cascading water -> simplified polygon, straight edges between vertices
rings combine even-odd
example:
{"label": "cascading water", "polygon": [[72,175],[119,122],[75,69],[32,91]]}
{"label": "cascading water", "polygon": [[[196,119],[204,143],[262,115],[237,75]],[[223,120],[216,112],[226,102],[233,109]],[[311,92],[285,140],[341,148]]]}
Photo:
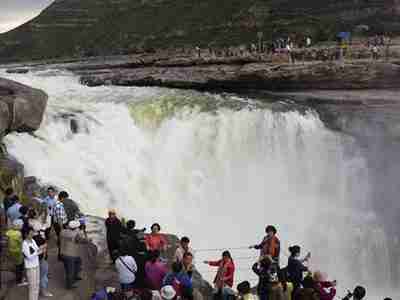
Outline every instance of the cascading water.
{"label": "cascading water", "polygon": [[[67,189],[87,213],[104,216],[108,208],[116,207],[120,214],[147,226],[156,221],[161,222],[164,231],[190,236],[196,249],[241,247],[253,244],[261,239],[266,224],[276,224],[283,244],[282,261],[286,261],[287,247],[291,244],[299,244],[313,253],[312,268],[325,270],[333,278],[337,278],[343,290],[361,282],[369,287],[384,288],[390,283],[390,264],[386,237],[370,208],[371,194],[368,169],[360,149],[352,138],[328,130],[313,111],[302,113],[294,110],[276,111],[271,108],[259,106],[250,101],[226,96],[230,103],[241,103],[235,109],[230,105],[222,105],[207,109],[196,106],[186,109],[186,104],[176,109],[176,98],[197,99],[197,103],[221,102],[221,96],[152,88],[127,88],[107,87],[89,88],[79,85],[77,78],[68,73],[57,72],[51,75],[41,72],[24,75],[1,75],[44,90],[50,95],[46,117],[41,128],[34,134],[13,134],[6,138],[7,149],[25,166],[27,174],[36,176],[43,181]],[[233,252],[238,267],[236,281],[256,278],[249,270],[258,253],[242,249]],[[210,279],[212,274],[199,263],[204,259],[219,258],[220,252],[199,251],[196,258],[198,269]]]}

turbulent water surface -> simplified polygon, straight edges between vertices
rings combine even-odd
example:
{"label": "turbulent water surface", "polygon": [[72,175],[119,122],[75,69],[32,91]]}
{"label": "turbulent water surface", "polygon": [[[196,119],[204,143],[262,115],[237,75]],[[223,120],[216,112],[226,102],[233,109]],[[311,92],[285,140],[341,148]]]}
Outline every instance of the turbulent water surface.
{"label": "turbulent water surface", "polygon": [[[27,175],[37,176],[41,181],[67,189],[87,213],[105,216],[108,207],[116,207],[121,216],[136,219],[138,224],[147,226],[156,221],[161,223],[164,231],[191,236],[196,252],[198,269],[209,279],[213,274],[207,267],[200,265],[203,259],[219,258],[220,252],[206,249],[244,248],[261,240],[266,223],[276,224],[283,244],[282,261],[286,261],[288,244],[300,244],[313,253],[310,268],[326,271],[330,277],[338,279],[342,291],[359,283],[374,289],[387,289],[391,281],[390,262],[386,236],[371,208],[372,195],[369,170],[358,144],[350,137],[328,130],[313,111],[305,111],[274,109],[273,105],[261,105],[254,99],[152,88],[88,87],[81,86],[73,75],[59,71],[44,71],[21,75],[2,75],[44,90],[50,95],[46,116],[41,128],[34,135],[14,134],[6,138],[8,150],[25,165]],[[257,254],[249,249],[232,250],[237,267],[236,281],[256,278],[249,269]]]}

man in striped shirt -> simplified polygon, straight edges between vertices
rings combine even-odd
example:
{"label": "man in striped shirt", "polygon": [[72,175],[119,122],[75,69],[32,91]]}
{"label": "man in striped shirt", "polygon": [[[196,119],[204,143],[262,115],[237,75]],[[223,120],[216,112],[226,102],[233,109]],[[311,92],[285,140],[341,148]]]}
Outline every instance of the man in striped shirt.
{"label": "man in striped shirt", "polygon": [[61,260],[60,247],[60,234],[62,230],[67,224],[68,221],[64,206],[63,201],[69,197],[68,193],[64,191],[61,191],[58,196],[58,199],[53,207],[52,213],[54,230],[55,230],[57,237],[58,255],[58,259]]}

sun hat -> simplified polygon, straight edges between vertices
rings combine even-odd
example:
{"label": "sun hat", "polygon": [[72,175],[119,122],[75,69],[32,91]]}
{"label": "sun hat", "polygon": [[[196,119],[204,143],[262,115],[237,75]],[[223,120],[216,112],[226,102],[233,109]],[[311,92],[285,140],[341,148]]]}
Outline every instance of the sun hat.
{"label": "sun hat", "polygon": [[171,300],[176,296],[176,292],[174,288],[172,286],[168,285],[166,286],[164,286],[161,290],[161,297],[166,300]]}
{"label": "sun hat", "polygon": [[74,229],[79,228],[80,226],[80,222],[75,220],[73,220],[68,223],[69,228]]}

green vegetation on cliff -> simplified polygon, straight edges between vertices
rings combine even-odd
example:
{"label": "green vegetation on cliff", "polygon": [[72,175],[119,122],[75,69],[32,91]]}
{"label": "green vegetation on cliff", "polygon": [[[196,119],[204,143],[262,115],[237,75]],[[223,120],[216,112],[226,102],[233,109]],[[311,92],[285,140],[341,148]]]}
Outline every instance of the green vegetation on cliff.
{"label": "green vegetation on cliff", "polygon": [[356,26],[363,24],[368,25],[373,32],[395,32],[400,29],[399,10],[396,0],[329,0],[323,1],[309,0],[137,0],[55,0],[52,4],[33,20],[10,32],[0,35],[0,61],[65,57],[91,55],[130,53],[137,49],[156,48],[172,48],[197,45],[206,46],[221,46],[245,44],[256,40],[257,32],[262,31],[266,39],[286,33],[296,33],[312,36],[319,40],[333,38],[338,30],[350,30]]}

